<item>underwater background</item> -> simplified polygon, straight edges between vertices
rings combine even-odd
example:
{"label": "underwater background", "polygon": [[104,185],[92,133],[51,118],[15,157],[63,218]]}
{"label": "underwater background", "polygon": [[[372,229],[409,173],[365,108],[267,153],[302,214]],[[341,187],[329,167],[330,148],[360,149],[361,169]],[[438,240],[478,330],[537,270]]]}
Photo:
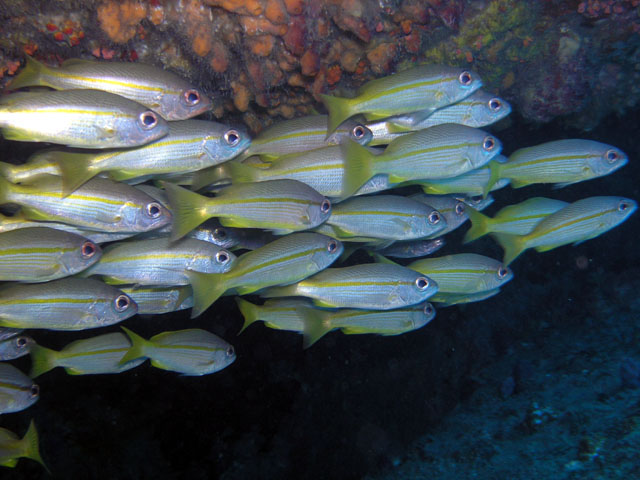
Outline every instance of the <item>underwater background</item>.
{"label": "underwater background", "polygon": [[[188,311],[146,318],[135,317],[123,323],[146,337],[165,330],[200,327],[214,332],[235,346],[238,360],[222,371],[206,377],[189,377],[144,366],[118,375],[70,376],[59,368],[38,379],[42,398],[26,411],[2,416],[0,426],[23,433],[32,417],[38,427],[42,455],[56,478],[345,478],[554,478],[640,478],[640,301],[639,220],[636,214],[621,226],[593,240],[543,253],[528,251],[511,265],[515,276],[499,295],[481,302],[438,310],[436,319],[420,330],[395,337],[329,335],[305,351],[299,335],[253,326],[236,337],[243,321],[231,296],[221,298],[199,318],[190,319]],[[215,100],[209,119],[246,126],[254,135],[271,122],[322,110],[318,93],[350,95],[366,81],[418,63],[441,63],[472,68],[482,76],[484,88],[511,102],[513,114],[490,129],[503,142],[505,155],[519,148],[564,138],[587,138],[614,145],[627,153],[630,163],[612,175],[559,189],[544,185],[498,190],[488,213],[533,196],[545,196],[570,201],[594,195],[619,195],[639,200],[640,2],[634,0],[542,1],[488,0],[484,1],[176,0],[76,2],[7,0],[0,7],[0,83],[7,85],[27,53],[51,64],[70,58],[95,58],[140,61],[162,66],[191,80]],[[461,247],[465,226],[449,235],[441,255],[466,251],[501,259],[502,249],[489,237]],[[53,349],[96,333],[35,331],[32,337]],[[1,479],[47,478],[48,474],[34,462],[22,460],[16,469],[1,469]],[[1,160],[19,164],[38,148],[0,139]],[[13,363],[28,372],[29,358]],[[117,325],[100,332],[120,331]]]}

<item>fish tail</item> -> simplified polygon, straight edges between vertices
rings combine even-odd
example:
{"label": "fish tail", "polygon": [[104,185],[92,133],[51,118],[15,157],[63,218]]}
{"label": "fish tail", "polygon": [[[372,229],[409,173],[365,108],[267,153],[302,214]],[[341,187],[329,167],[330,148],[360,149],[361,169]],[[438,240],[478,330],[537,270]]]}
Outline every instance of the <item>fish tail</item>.
{"label": "fish tail", "polygon": [[10,194],[12,185],[4,176],[0,176],[0,202],[3,203],[7,203],[9,199]]}
{"label": "fish tail", "polygon": [[502,164],[495,161],[493,161],[488,164],[490,171],[490,177],[488,181],[483,188],[483,197],[486,198],[488,194],[496,183],[500,180],[502,173]]}
{"label": "fish tail", "polygon": [[57,367],[56,361],[58,352],[36,344],[31,347],[30,352],[32,365],[29,377],[35,378]]}
{"label": "fish tail", "polygon": [[367,253],[374,259],[375,263],[386,264],[399,265],[399,264],[378,253],[371,251],[367,250]]}
{"label": "fish tail", "polygon": [[471,207],[467,207],[466,212],[472,224],[471,228],[466,232],[462,243],[468,243],[485,235],[490,232],[491,218],[474,209]]}
{"label": "fish tail", "polygon": [[259,310],[257,306],[245,300],[240,297],[236,297],[235,300],[244,318],[244,323],[241,329],[238,334],[242,333],[248,326],[259,320],[258,315]]}
{"label": "fish tail", "polygon": [[261,292],[260,291],[260,296],[264,298],[272,298],[279,297],[294,296],[296,295],[295,290],[296,284],[286,286],[270,287]]}
{"label": "fish tail", "polygon": [[122,358],[120,360],[118,364],[123,365],[130,361],[138,359],[142,357],[148,357],[146,350],[151,343],[139,335],[130,330],[123,326],[121,327],[127,335],[131,341],[132,345]]}
{"label": "fish tail", "polygon": [[[192,191],[198,191],[210,185],[219,183],[225,180],[229,183],[227,166],[225,163],[200,170],[194,173],[191,188]],[[230,164],[238,161],[234,157],[233,161],[226,162]]]}
{"label": "fish tail", "polygon": [[326,139],[338,128],[338,126],[357,112],[352,111],[350,99],[343,98],[322,94],[321,93],[320,97],[329,114],[328,127]]}
{"label": "fish tail", "polygon": [[310,347],[326,334],[332,330],[334,330],[329,320],[329,315],[324,314],[322,312],[308,308],[304,308],[302,312],[303,326],[303,346],[305,349]]}
{"label": "fish tail", "polygon": [[19,74],[15,76],[9,86],[10,89],[17,89],[29,86],[50,86],[45,83],[42,76],[50,71],[49,67],[29,56],[27,56],[25,65],[19,73]]}
{"label": "fish tail", "polygon": [[258,170],[253,167],[243,164],[237,161],[228,162],[227,166],[229,170],[231,176],[231,180],[233,184],[238,183],[248,183],[258,181],[257,176]]}
{"label": "fish tail", "polygon": [[504,250],[504,255],[503,262],[506,267],[525,250],[527,249],[523,236],[500,233],[491,234]]}
{"label": "fish tail", "polygon": [[204,273],[192,271],[188,271],[187,273],[193,292],[193,304],[191,318],[195,318],[201,314],[223,294],[228,288],[226,278],[223,274],[211,273]]}
{"label": "fish tail", "polygon": [[351,140],[347,140],[341,144],[341,149],[345,159],[345,168],[343,188],[341,199],[345,199],[351,196],[370,179],[374,176],[374,160],[375,155],[366,148],[356,142]]}
{"label": "fish tail", "polygon": [[171,241],[175,241],[181,238],[210,217],[206,211],[208,198],[168,182],[161,182],[168,196],[171,211],[173,215],[173,222],[171,236]]}
{"label": "fish tail", "polygon": [[0,175],[9,181],[13,182],[13,171],[14,165],[4,162],[0,162]]}
{"label": "fish tail", "polygon": [[24,448],[23,455],[25,458],[29,458],[36,461],[42,465],[49,474],[52,474],[42,458],[39,449],[39,440],[37,430],[34,421],[31,420],[29,427],[21,442]]}
{"label": "fish tail", "polygon": [[55,157],[54,161],[56,162],[61,172],[63,197],[65,197],[72,193],[98,173],[100,173],[91,169],[91,160],[95,154],[77,154],[65,152],[60,152]]}

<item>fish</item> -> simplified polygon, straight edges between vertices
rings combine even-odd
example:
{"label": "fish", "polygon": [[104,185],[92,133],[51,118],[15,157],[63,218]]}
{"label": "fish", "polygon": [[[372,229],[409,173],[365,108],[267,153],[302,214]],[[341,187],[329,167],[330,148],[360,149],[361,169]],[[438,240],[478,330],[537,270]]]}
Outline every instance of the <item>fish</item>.
{"label": "fish", "polygon": [[278,235],[312,228],[324,222],[331,214],[331,202],[307,185],[295,180],[272,180],[262,182],[233,185],[225,189],[214,198],[206,197],[166,182],[162,183],[166,190],[174,217],[171,238],[174,242],[209,218],[218,217],[222,226],[237,227],[262,228],[271,230]]}
{"label": "fish", "polygon": [[503,233],[494,233],[493,236],[504,250],[504,264],[508,265],[524,251],[530,248],[534,248],[539,252],[544,252],[571,243],[577,244],[596,237],[622,223],[637,210],[637,202],[628,198],[612,196],[595,196],[582,199],[572,203],[541,220],[527,235],[514,235]]}
{"label": "fish", "polygon": [[442,107],[429,114],[425,118],[425,113],[420,111],[412,113],[394,116],[366,125],[374,135],[370,145],[372,146],[386,144],[397,137],[412,131],[416,131],[447,123],[454,123],[476,128],[484,127],[500,121],[511,113],[511,105],[505,100],[482,90],[476,90],[472,94],[453,104]]}
{"label": "fish", "polygon": [[468,220],[468,207],[465,202],[452,196],[428,195],[419,192],[408,197],[436,209],[444,218],[446,222],[446,227],[436,234],[434,238],[443,236],[458,228]]}
{"label": "fish", "polygon": [[172,243],[168,238],[159,238],[128,241],[110,245],[106,248],[100,261],[79,275],[85,277],[100,275],[105,283],[116,285],[124,284],[166,286],[179,286],[189,284],[188,272],[193,271],[205,273],[224,273],[231,269],[237,259],[234,254],[214,244],[190,238],[184,238]]}
{"label": "fish", "polygon": [[510,155],[507,162],[492,165],[492,176],[489,184],[489,188],[500,179],[507,178],[514,189],[537,183],[550,183],[559,188],[579,182],[607,175],[619,169],[628,163],[628,157],[624,152],[613,146],[592,140],[576,139],[563,139],[517,150]]}
{"label": "fish", "polygon": [[49,67],[27,55],[25,67],[13,78],[10,88],[15,89],[31,86],[46,86],[57,90],[80,89],[97,89],[126,97],[150,108],[167,120],[184,120],[201,114],[211,109],[212,102],[203,92],[179,76],[163,68],[136,62],[103,62],[80,59],[68,59],[59,67]]}
{"label": "fish", "polygon": [[423,327],[435,318],[436,310],[430,302],[397,309],[383,311],[352,309],[342,309],[330,311],[326,310],[310,309],[303,310],[304,336],[304,347],[308,348],[329,332],[338,328],[345,334],[377,334],[385,336],[393,336],[416,330]]}
{"label": "fish", "polygon": [[189,376],[199,376],[213,373],[222,370],[234,362],[236,358],[235,350],[229,343],[217,336],[207,331],[200,329],[190,329],[164,332],[156,335],[147,340],[122,326],[132,343],[131,347],[119,362],[124,363],[140,358],[149,358],[154,367],[179,373]]}
{"label": "fish", "polygon": [[138,314],[143,315],[147,314],[151,315],[168,313],[193,307],[193,298],[192,291],[190,286],[172,286],[168,287],[148,286],[119,286],[120,290],[134,300],[138,308]]}
{"label": "fish", "polygon": [[61,172],[57,163],[47,156],[51,150],[47,149],[46,151],[36,153],[29,158],[26,163],[16,165],[4,162],[0,162],[0,175],[12,183],[30,183],[38,177],[44,175],[49,175],[60,176]]}
{"label": "fish", "polygon": [[368,145],[373,137],[372,132],[362,124],[355,121],[346,122],[332,134],[327,137],[327,129],[328,115],[309,115],[277,122],[261,131],[252,141],[251,145],[244,153],[241,158],[245,158],[252,155],[258,155],[271,160],[289,154],[300,153],[331,145],[339,145],[344,139],[348,138],[364,146]]}
{"label": "fish", "polygon": [[0,466],[14,468],[20,458],[29,458],[38,462],[50,473],[48,468],[41,457],[39,450],[39,443],[38,434],[33,420],[31,420],[27,431],[22,439],[9,430],[0,427]]}
{"label": "fish", "polygon": [[444,124],[402,136],[392,141],[381,154],[377,155],[371,153],[368,149],[350,141],[341,144],[344,155],[348,162],[355,161],[362,166],[358,173],[359,179],[352,183],[362,185],[377,174],[386,174],[390,184],[406,182],[413,180],[434,180],[455,177],[484,166],[501,152],[502,144],[496,137],[478,129],[454,124]]}
{"label": "fish", "polygon": [[467,213],[472,224],[471,228],[465,233],[463,243],[467,243],[477,239],[489,233],[506,233],[516,235],[524,235],[529,233],[541,220],[567,206],[570,203],[559,200],[541,197],[533,197],[517,204],[504,207],[495,214],[493,218],[487,216],[472,208],[467,209]]}
{"label": "fish", "polygon": [[102,255],[102,250],[97,244],[79,235],[45,227],[32,227],[0,233],[0,281],[14,281],[34,283],[50,281],[79,273],[96,263]]}
{"label": "fish", "polygon": [[24,410],[34,404],[39,398],[40,389],[38,385],[34,383],[32,379],[27,376],[11,364],[4,363],[0,363],[0,414],[16,412]]}
{"label": "fish", "polygon": [[102,178],[93,178],[70,195],[64,197],[61,178],[45,174],[29,185],[14,185],[0,177],[0,204],[15,203],[22,206],[21,213],[25,219],[33,220],[61,222],[92,230],[108,232],[142,232],[159,228],[171,222],[171,213],[163,205],[134,187]]}
{"label": "fish", "polygon": [[[474,72],[459,68],[440,65],[421,65],[387,76],[369,81],[360,88],[355,98],[343,98],[326,95],[319,95],[329,114],[327,137],[331,134],[347,119],[357,114],[364,114],[368,121],[396,115],[422,111],[425,118],[439,108],[455,103],[470,95],[482,86],[482,79]],[[416,121],[423,119],[418,117]]]}
{"label": "fish", "polygon": [[6,361],[16,359],[29,354],[30,351],[35,342],[31,337],[24,335],[18,335],[2,341],[0,341],[0,361]]}
{"label": "fish", "polygon": [[55,143],[72,147],[98,149],[140,146],[168,135],[169,129],[167,122],[156,113],[133,101],[104,91],[88,89],[38,92],[19,92],[0,98],[0,131],[7,140]]}
{"label": "fish", "polygon": [[31,349],[31,356],[32,364],[30,375],[33,379],[57,367],[63,367],[68,374],[73,375],[104,374],[116,374],[134,368],[145,361],[141,358],[122,363],[120,361],[131,347],[131,343],[126,335],[120,332],[114,332],[74,341],[67,345],[60,351],[53,350],[40,345],[33,345]]}
{"label": "fish", "polygon": [[225,292],[232,289],[240,295],[245,295],[270,286],[294,283],[318,272],[328,267],[339,258],[343,250],[343,244],[336,239],[312,232],[299,232],[282,237],[264,246],[239,256],[232,270],[223,274],[205,274],[197,272],[188,272],[194,295],[194,306],[192,312],[192,318],[201,314]]}
{"label": "fish", "polygon": [[10,284],[0,289],[0,326],[19,328],[42,328],[52,330],[79,330],[102,327],[117,323],[137,314],[137,307],[131,298],[114,287],[93,279],[68,277],[41,284]]}
{"label": "fish", "polygon": [[435,238],[426,240],[422,239],[416,240],[395,242],[388,246],[376,250],[376,252],[386,257],[405,258],[413,258],[422,257],[434,253],[445,245],[445,240],[442,238]]}
{"label": "fish", "polygon": [[169,135],[142,146],[128,149],[111,150],[104,152],[77,152],[65,150],[48,151],[47,158],[58,165],[63,181],[63,193],[68,195],[91,178],[102,173],[107,173],[112,180],[125,181],[141,177],[149,178],[168,173],[174,174],[191,172],[222,163],[235,157],[247,148],[252,143],[248,134],[243,128],[234,128],[215,122],[199,120],[185,120],[169,123]]}
{"label": "fish", "polygon": [[335,238],[347,240],[351,237],[367,237],[386,240],[404,240],[417,239],[435,235],[446,227],[446,220],[437,210],[424,204],[405,197],[390,195],[377,195],[352,198],[333,206],[332,214],[322,226],[328,226],[335,234]]}
{"label": "fish", "polygon": [[242,333],[247,327],[258,321],[263,321],[266,326],[273,329],[291,331],[301,333],[304,331],[304,313],[305,309],[313,309],[313,304],[309,299],[303,298],[279,299],[279,298],[268,300],[262,305],[255,305],[238,296],[234,298],[239,309],[244,318],[244,323],[238,334]]}
{"label": "fish", "polygon": [[397,265],[381,264],[361,264],[342,268],[329,268],[303,280],[286,286],[272,287],[264,290],[259,294],[265,298],[299,296],[311,298],[315,306],[326,308],[355,308],[371,310],[391,310],[423,302],[438,291],[437,283],[417,272]]}

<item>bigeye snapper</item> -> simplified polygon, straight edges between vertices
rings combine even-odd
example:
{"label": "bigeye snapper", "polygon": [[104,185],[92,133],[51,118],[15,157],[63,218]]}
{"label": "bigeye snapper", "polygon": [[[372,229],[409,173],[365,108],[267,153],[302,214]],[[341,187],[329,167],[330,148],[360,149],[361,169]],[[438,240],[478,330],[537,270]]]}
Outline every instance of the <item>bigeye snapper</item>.
{"label": "bigeye snapper", "polygon": [[14,468],[17,464],[19,458],[29,458],[38,462],[50,473],[48,468],[42,459],[39,450],[39,445],[38,434],[32,419],[27,431],[22,439],[7,429],[0,428],[0,466]]}
{"label": "bigeye snapper", "polygon": [[6,340],[0,341],[0,361],[5,361],[17,359],[30,353],[31,347],[36,343],[31,337],[24,335],[18,335],[20,336],[15,336]]}
{"label": "bigeye snapper", "polygon": [[16,412],[23,410],[34,404],[39,398],[39,386],[33,382],[34,381],[12,365],[7,363],[0,363],[0,414]]}
{"label": "bigeye snapper", "polygon": [[73,147],[98,149],[141,146],[168,135],[169,129],[167,122],[156,113],[133,101],[114,94],[98,90],[63,90],[40,92],[18,92],[0,98],[0,130],[6,139],[33,142],[49,142]]}
{"label": "bigeye snapper", "polygon": [[30,86],[46,86],[57,90],[80,89],[97,89],[126,97],[150,108],[167,120],[184,120],[208,111],[211,107],[211,101],[201,91],[182,78],[164,69],[142,63],[118,62],[104,62],[79,59],[71,59],[64,61],[60,67],[48,67],[27,55],[26,65],[12,81],[10,87],[14,89]]}
{"label": "bigeye snapper", "polygon": [[329,113],[328,136],[334,132],[343,121],[357,114],[364,114],[368,121],[396,115],[422,111],[423,119],[439,108],[455,103],[470,95],[482,86],[482,82],[476,73],[462,69],[443,65],[421,65],[392,75],[369,81],[359,89],[355,98],[343,98],[326,95],[320,96]]}

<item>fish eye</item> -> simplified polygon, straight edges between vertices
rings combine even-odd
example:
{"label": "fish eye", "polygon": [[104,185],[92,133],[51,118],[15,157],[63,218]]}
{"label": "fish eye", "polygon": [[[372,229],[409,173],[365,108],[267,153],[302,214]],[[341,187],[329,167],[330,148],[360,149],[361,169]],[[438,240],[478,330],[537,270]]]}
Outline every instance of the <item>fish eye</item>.
{"label": "fish eye", "polygon": [[217,227],[219,228],[214,229],[213,233],[215,238],[221,239],[225,239],[227,236],[227,230],[221,227]]}
{"label": "fish eye", "polygon": [[434,313],[434,309],[431,303],[427,303],[424,308],[423,311],[423,312],[426,316],[430,316]]}
{"label": "fish eye", "polygon": [[154,112],[150,111],[146,111],[141,114],[139,118],[143,128],[149,130],[155,127],[158,123],[158,117]]}
{"label": "fish eye", "polygon": [[414,282],[417,288],[422,291],[426,290],[429,287],[430,283],[427,277],[418,277]]}
{"label": "fish eye", "polygon": [[221,264],[225,264],[230,260],[230,256],[228,252],[224,250],[221,250],[217,252],[215,257],[217,262]]}
{"label": "fish eye", "polygon": [[494,112],[498,112],[502,107],[502,103],[500,99],[498,98],[493,98],[489,100],[488,105],[490,110]]}
{"label": "fish eye", "polygon": [[620,157],[617,151],[613,150],[608,150],[605,154],[605,158],[609,163],[613,163],[619,159]]}
{"label": "fish eye", "polygon": [[457,215],[461,215],[464,214],[465,210],[465,206],[463,202],[457,202],[455,206],[455,212]]}
{"label": "fish eye", "polygon": [[618,211],[623,212],[627,210],[630,206],[629,202],[623,201],[619,203],[618,207]]}
{"label": "fish eye", "polygon": [[336,240],[330,240],[327,246],[327,250],[329,253],[333,253],[336,252],[338,248],[338,244]]}
{"label": "fish eye", "polygon": [[496,146],[496,142],[494,138],[490,136],[486,136],[484,140],[482,145],[484,150],[489,152],[493,150]]}
{"label": "fish eye", "polygon": [[227,357],[233,357],[235,355],[235,351],[232,345],[226,350],[225,354],[226,352]]}
{"label": "fish eye", "polygon": [[31,397],[33,398],[39,396],[39,387],[37,384],[33,384],[30,388]]}
{"label": "fish eye", "polygon": [[497,271],[497,275],[499,279],[503,279],[508,275],[509,271],[506,267],[502,266],[500,266]]}
{"label": "fish eye", "polygon": [[473,79],[473,78],[470,72],[466,71],[465,71],[460,74],[458,78],[460,83],[465,86],[467,86],[472,83]]}
{"label": "fish eye", "polygon": [[148,216],[152,218],[156,218],[160,216],[162,208],[160,204],[156,202],[153,202],[146,205],[146,212]]}
{"label": "fish eye", "polygon": [[192,89],[184,92],[184,98],[187,104],[193,106],[197,105],[200,101],[200,95],[198,91]]}
{"label": "fish eye", "polygon": [[330,212],[331,208],[331,203],[328,199],[324,199],[321,204],[320,209],[322,213],[326,214]]}
{"label": "fish eye", "polygon": [[124,312],[130,305],[130,300],[128,296],[123,294],[117,297],[114,301],[114,306],[117,312]]}
{"label": "fish eye", "polygon": [[224,133],[224,139],[229,146],[236,146],[240,141],[240,134],[235,130],[230,130]]}
{"label": "fish eye", "polygon": [[440,213],[436,211],[431,212],[431,213],[428,218],[428,222],[433,225],[439,223],[441,219]]}
{"label": "fish eye", "polygon": [[352,130],[352,134],[354,138],[358,140],[362,139],[365,135],[365,128],[361,125],[356,125]]}
{"label": "fish eye", "polygon": [[24,348],[28,343],[28,338],[26,337],[21,337],[23,336],[16,338],[16,346],[19,348]]}
{"label": "fish eye", "polygon": [[97,250],[96,246],[93,242],[89,241],[87,241],[82,245],[81,249],[81,253],[84,258],[90,258],[95,255],[95,254]]}

